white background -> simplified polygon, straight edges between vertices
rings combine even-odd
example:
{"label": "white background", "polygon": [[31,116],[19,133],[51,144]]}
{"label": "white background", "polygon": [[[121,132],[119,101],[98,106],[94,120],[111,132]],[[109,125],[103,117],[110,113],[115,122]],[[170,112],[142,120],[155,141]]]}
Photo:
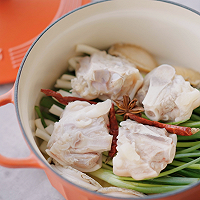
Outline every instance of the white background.
{"label": "white background", "polygon": [[[45,174],[43,170],[37,169],[13,169],[5,168],[0,166],[0,200],[64,200],[64,198],[52,187]],[[24,140],[18,125],[14,108],[14,105],[9,104],[0,108],[0,151],[2,155],[10,157],[18,158],[25,157],[29,155],[29,150]],[[200,0],[170,0],[173,2],[177,2],[192,8],[200,12]],[[10,84],[0,85],[0,95],[3,94],[12,88],[13,83]]]}

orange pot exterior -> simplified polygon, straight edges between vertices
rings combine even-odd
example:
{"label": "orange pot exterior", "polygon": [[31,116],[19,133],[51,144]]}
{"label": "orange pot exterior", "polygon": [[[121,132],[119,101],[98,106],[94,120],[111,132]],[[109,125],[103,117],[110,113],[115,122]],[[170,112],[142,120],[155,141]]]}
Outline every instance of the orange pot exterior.
{"label": "orange pot exterior", "polygon": [[9,1],[0,1],[0,38],[5,38],[0,41],[0,84],[10,83],[15,81],[17,74],[19,68],[23,58],[33,42],[44,29],[49,25],[60,17],[65,14],[71,10],[75,9],[79,5],[84,5],[91,2],[90,0],[81,0],[83,1],[75,0],[36,0],[32,1],[22,0],[17,1],[15,0]]}

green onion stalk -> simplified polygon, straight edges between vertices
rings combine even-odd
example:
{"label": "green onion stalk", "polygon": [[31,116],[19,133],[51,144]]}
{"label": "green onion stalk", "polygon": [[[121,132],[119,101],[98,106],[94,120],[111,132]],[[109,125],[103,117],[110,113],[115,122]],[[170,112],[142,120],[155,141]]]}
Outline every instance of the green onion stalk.
{"label": "green onion stalk", "polygon": [[123,188],[132,189],[143,193],[150,194],[163,193],[173,191],[179,189],[185,188],[187,186],[183,185],[169,185],[157,184],[145,183],[147,184],[130,181],[120,180],[118,176],[114,175],[111,170],[101,168],[98,170],[93,172],[89,172],[88,174],[98,178],[114,186]]}
{"label": "green onion stalk", "polygon": [[[135,190],[143,193],[150,194],[163,193],[180,189],[187,187],[187,185],[195,183],[199,181],[200,177],[200,149],[200,131],[195,134],[191,136],[177,136],[178,140],[177,145],[177,151],[173,162],[168,165],[157,177],[143,180],[135,180],[131,177],[121,177],[113,174],[113,167],[112,160],[108,161],[107,162],[108,152],[104,152],[102,158],[102,167],[98,170],[93,172],[89,172],[88,174],[98,178],[114,186]],[[60,119],[58,117],[48,112],[52,105],[54,104],[64,109],[65,105],[62,104],[50,97],[44,96],[40,102],[40,106],[35,106],[36,112],[42,123],[45,128],[46,126],[45,119],[48,119],[54,122],[58,121]],[[200,128],[200,106],[194,110],[194,111],[190,119],[178,122],[171,122],[167,124],[170,124],[198,128]],[[115,114],[119,125],[123,120],[123,116]],[[142,112],[142,117],[148,119],[148,117]],[[115,111],[117,108],[115,105]]]}

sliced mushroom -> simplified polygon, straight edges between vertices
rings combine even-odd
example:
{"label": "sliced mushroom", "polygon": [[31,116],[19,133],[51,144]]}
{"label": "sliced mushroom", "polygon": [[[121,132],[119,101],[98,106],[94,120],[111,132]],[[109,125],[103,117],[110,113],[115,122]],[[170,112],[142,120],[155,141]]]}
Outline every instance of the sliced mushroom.
{"label": "sliced mushroom", "polygon": [[158,66],[158,65],[154,57],[146,50],[138,46],[131,44],[117,43],[113,45],[112,45],[108,51],[108,53],[112,55],[121,57],[126,59],[130,62],[136,65],[137,68],[142,72],[149,72],[153,69]]}
{"label": "sliced mushroom", "polygon": [[89,176],[84,173],[69,166],[65,167],[55,164],[57,165],[51,165],[52,168],[59,174],[68,180],[80,186],[91,190],[96,191],[102,187],[99,183]]}
{"label": "sliced mushroom", "polygon": [[110,196],[121,197],[142,197],[147,196],[142,193],[138,192],[134,190],[122,188],[114,187],[102,187],[104,188],[100,188],[97,192],[103,193]]}
{"label": "sliced mushroom", "polygon": [[188,81],[189,81],[192,86],[197,88],[200,89],[200,74],[199,72],[194,70],[190,68],[186,68],[178,66],[172,66],[175,68],[177,76],[178,75],[182,75],[185,80]]}

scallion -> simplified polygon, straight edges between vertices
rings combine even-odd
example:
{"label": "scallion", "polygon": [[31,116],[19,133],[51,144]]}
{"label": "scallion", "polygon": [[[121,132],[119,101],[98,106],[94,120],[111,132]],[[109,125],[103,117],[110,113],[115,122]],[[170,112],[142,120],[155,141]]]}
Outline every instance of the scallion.
{"label": "scallion", "polygon": [[48,127],[47,126],[47,124],[45,123],[43,115],[40,110],[39,106],[35,106],[35,110],[38,116],[41,120],[41,122],[44,128]]}

